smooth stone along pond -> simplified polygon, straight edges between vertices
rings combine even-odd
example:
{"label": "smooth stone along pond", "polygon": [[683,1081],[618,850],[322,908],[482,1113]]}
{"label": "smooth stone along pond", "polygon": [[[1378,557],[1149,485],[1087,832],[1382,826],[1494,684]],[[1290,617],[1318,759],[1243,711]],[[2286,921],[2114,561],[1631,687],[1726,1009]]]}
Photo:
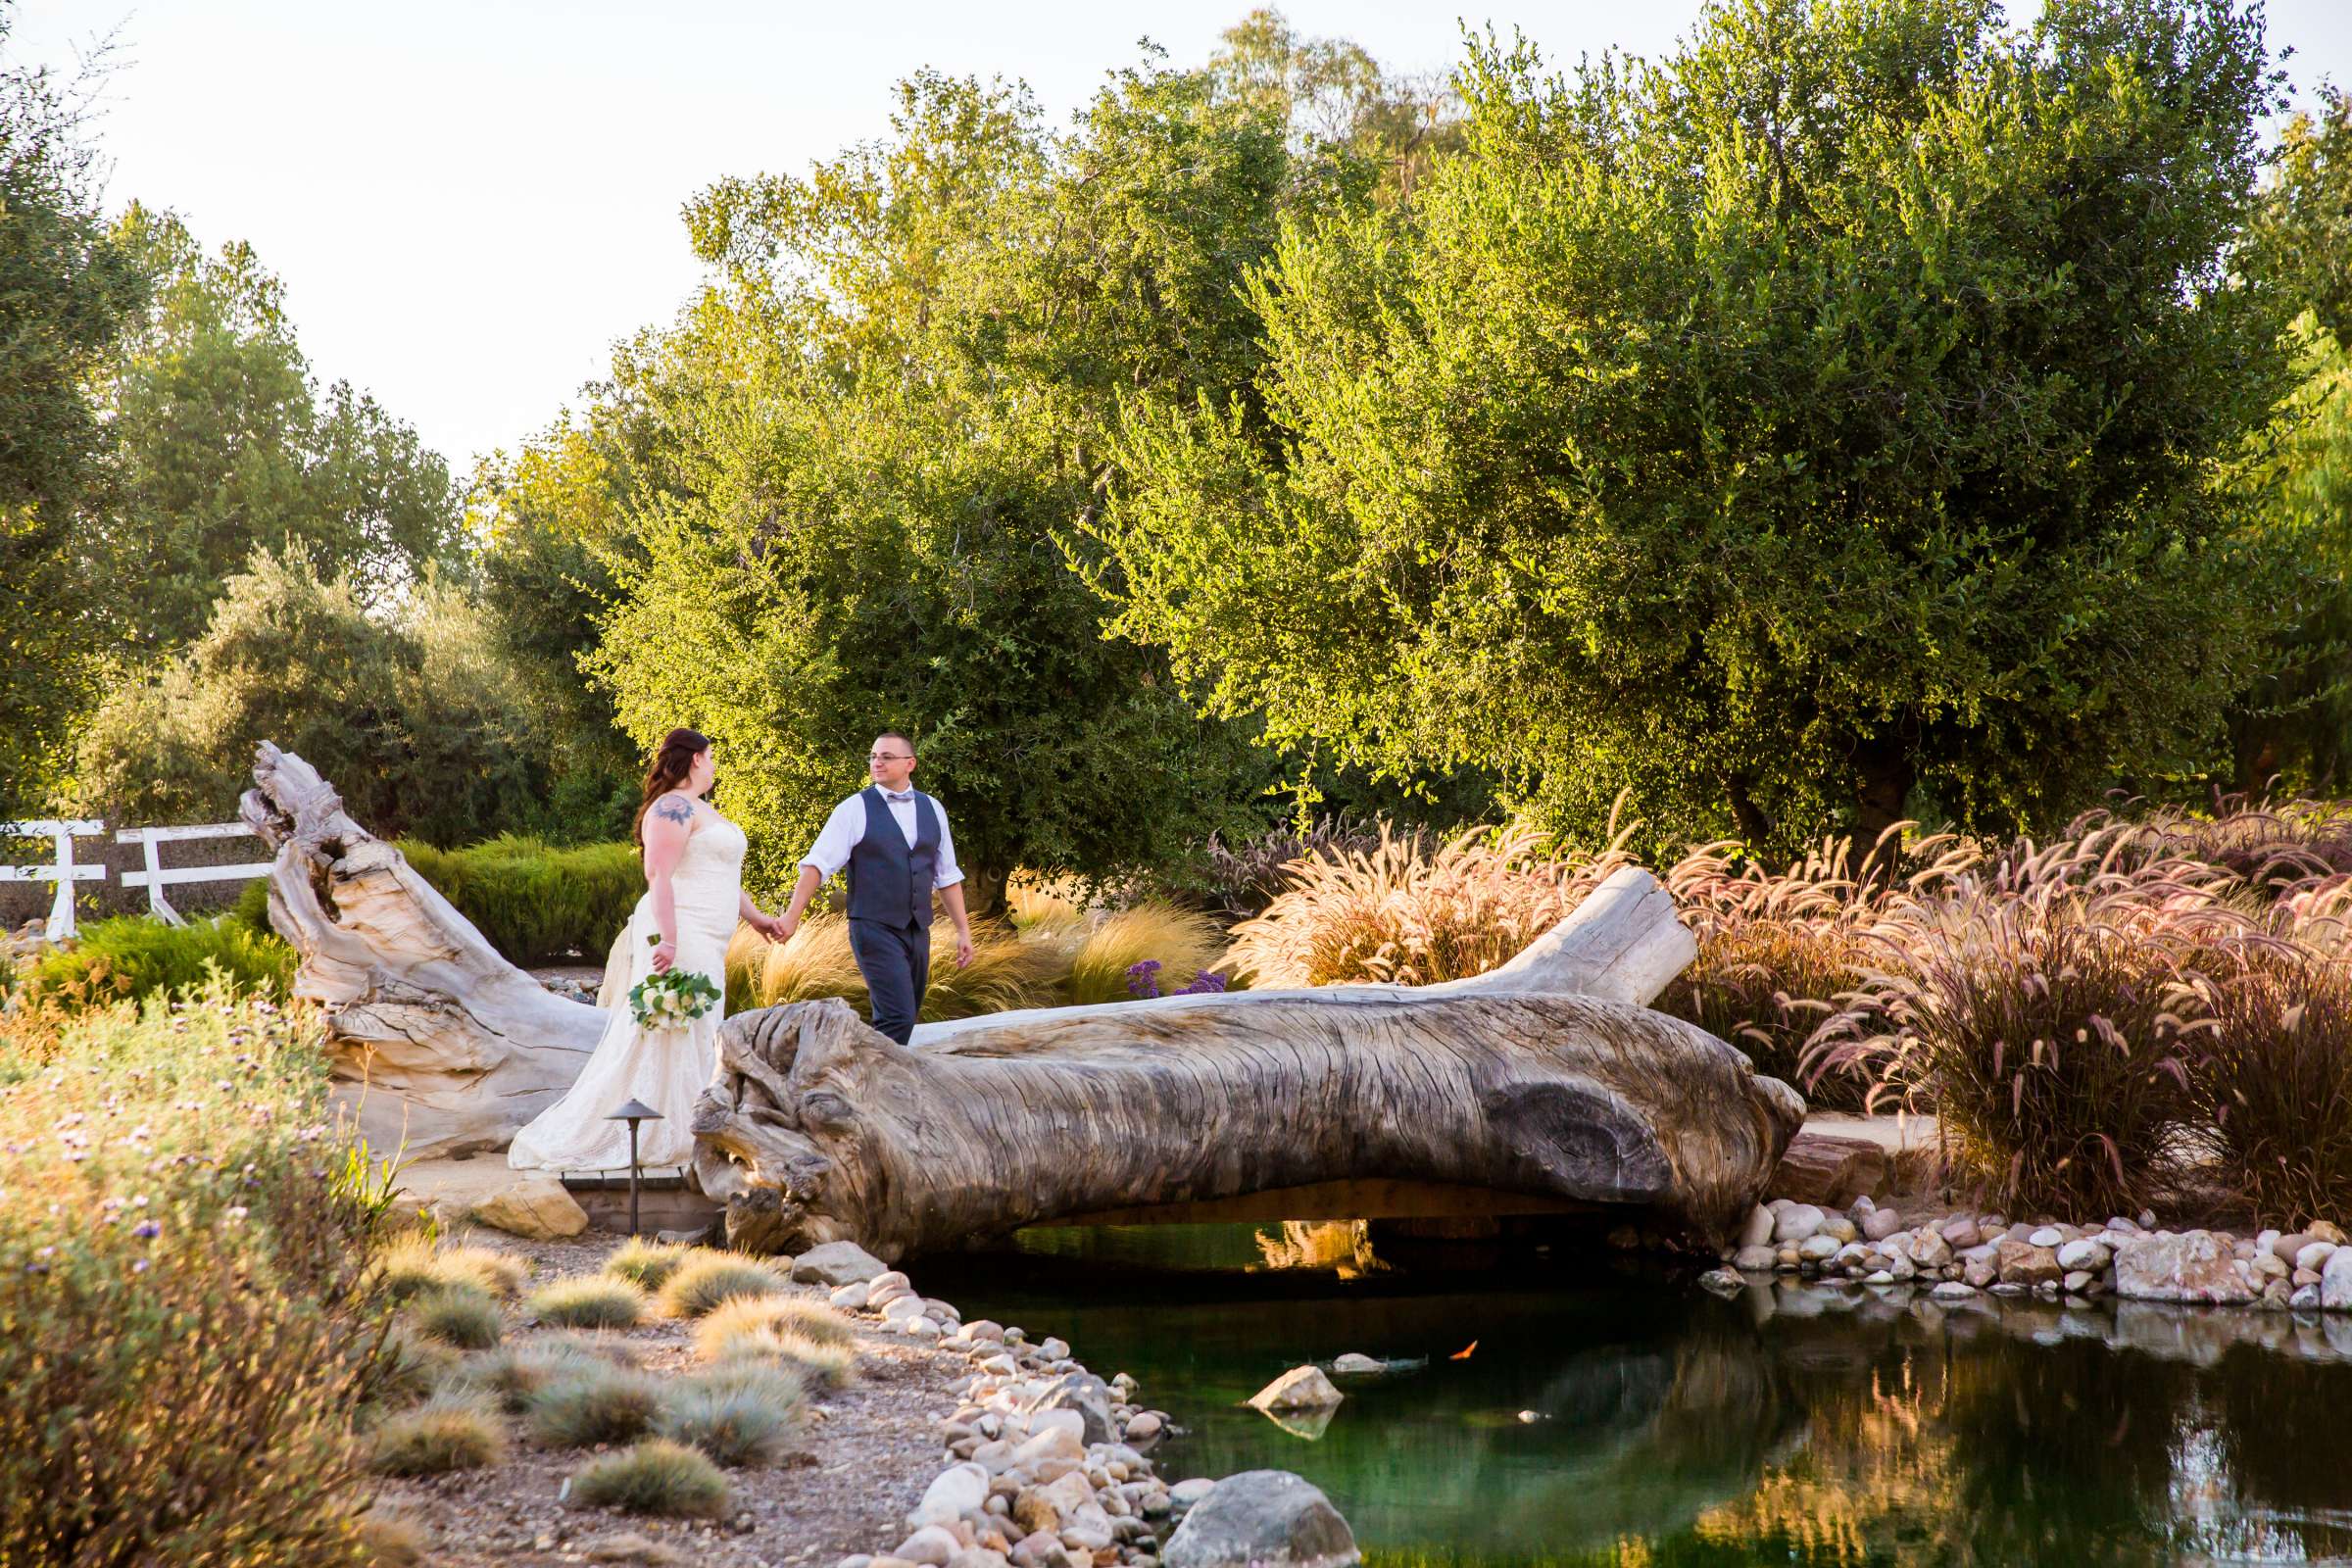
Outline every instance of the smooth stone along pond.
{"label": "smooth stone along pond", "polygon": [[[1155,1452],[1167,1480],[1269,1466],[1300,1472],[1330,1494],[1374,1564],[2095,1564],[2352,1562],[2352,1317],[2106,1302],[2086,1308],[1982,1298],[1950,1309],[1905,1290],[1763,1284],[1720,1300],[1684,1276],[1604,1254],[1483,1256],[1467,1269],[1419,1253],[1404,1267],[1375,1256],[1355,1227],[1291,1225],[1040,1230],[1002,1250],[921,1262],[923,1287],[981,1316],[1066,1339],[1094,1372],[1129,1371],[1184,1430]],[[1280,1423],[1243,1402],[1281,1371],[1351,1351],[1427,1363],[1384,1375],[1336,1377],[1347,1397],[1327,1418],[1287,1412]]]}

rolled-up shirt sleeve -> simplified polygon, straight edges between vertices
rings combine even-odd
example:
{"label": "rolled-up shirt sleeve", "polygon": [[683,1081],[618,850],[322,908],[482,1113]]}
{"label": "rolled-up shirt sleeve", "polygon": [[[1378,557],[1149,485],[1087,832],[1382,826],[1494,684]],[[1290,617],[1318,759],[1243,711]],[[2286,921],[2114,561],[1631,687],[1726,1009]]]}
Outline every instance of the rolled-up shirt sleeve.
{"label": "rolled-up shirt sleeve", "polygon": [[956,860],[953,842],[945,809],[933,799],[932,804],[939,819],[940,840],[935,864],[935,891],[959,883],[964,877]]}
{"label": "rolled-up shirt sleeve", "polygon": [[861,798],[854,796],[839,804],[829,816],[811,848],[799,863],[818,869],[821,879],[829,879],[846,865],[853,850],[862,836],[863,805]]}

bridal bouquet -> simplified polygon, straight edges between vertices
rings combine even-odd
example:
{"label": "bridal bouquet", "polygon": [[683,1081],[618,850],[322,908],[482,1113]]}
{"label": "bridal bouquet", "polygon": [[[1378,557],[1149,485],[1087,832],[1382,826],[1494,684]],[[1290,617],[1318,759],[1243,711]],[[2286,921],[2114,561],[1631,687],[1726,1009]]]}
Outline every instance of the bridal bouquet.
{"label": "bridal bouquet", "polygon": [[720,995],[716,987],[701,973],[673,966],[670,970],[651,976],[630,989],[629,1001],[634,1018],[643,1027],[662,1029],[680,1027],[707,1014]]}

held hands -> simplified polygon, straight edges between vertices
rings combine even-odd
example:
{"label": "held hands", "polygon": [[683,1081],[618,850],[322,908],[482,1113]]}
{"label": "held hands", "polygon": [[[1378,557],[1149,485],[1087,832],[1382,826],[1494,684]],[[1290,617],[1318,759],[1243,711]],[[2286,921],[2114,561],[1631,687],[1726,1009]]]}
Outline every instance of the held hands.
{"label": "held hands", "polygon": [[772,916],[755,910],[744,918],[743,922],[772,942],[781,942],[788,939],[790,932],[782,916]]}

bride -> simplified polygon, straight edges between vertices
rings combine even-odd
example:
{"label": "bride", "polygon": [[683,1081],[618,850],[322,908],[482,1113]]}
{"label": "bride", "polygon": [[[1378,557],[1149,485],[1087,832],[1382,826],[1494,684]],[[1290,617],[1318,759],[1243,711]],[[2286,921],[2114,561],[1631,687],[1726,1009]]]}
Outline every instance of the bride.
{"label": "bride", "polygon": [[[739,920],[772,936],[776,923],[741,892],[740,874],[747,835],[703,799],[716,773],[710,741],[695,730],[677,727],[665,736],[648,771],[635,830],[649,885],[612,950],[599,1002],[610,1017],[600,1042],[572,1089],[514,1137],[508,1159],[513,1168],[563,1172],[616,1169],[629,1164],[627,1125],[607,1118],[631,1098],[662,1111],[662,1120],[641,1124],[638,1158],[646,1168],[687,1164],[692,1156],[691,1106],[715,1070],[715,1035],[724,1014],[724,954]],[[632,1014],[627,993],[639,982],[678,965],[707,977],[720,994],[709,1012],[679,1027],[642,1028]]]}

